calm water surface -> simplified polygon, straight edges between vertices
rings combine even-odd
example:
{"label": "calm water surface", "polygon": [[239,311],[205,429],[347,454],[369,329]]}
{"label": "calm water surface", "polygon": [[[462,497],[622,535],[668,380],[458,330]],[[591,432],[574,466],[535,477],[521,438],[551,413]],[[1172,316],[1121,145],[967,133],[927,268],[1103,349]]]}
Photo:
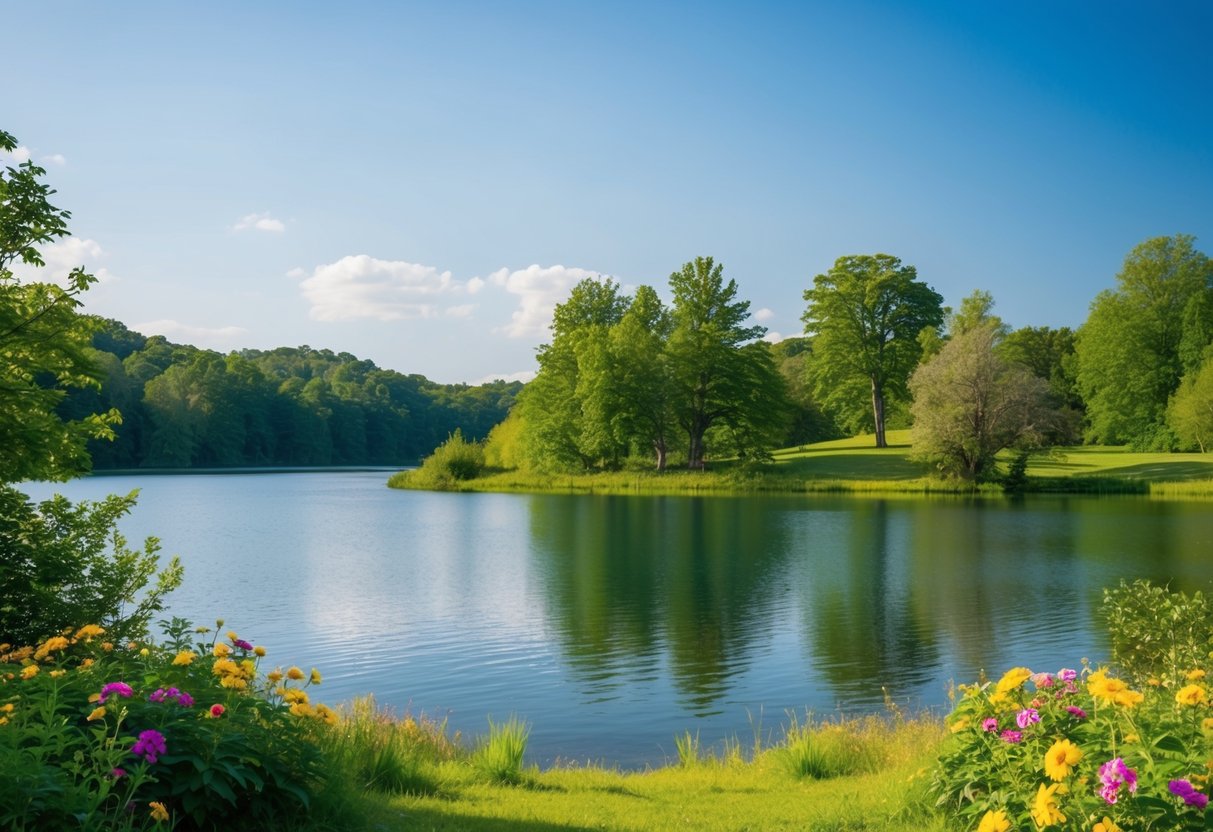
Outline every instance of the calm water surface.
{"label": "calm water surface", "polygon": [[1097,611],[1102,587],[1138,575],[1193,589],[1213,578],[1213,513],[1206,504],[1126,498],[1057,497],[983,503],[963,499],[618,497],[431,493],[388,490],[383,471],[225,475],[103,476],[65,484],[26,486],[35,498],[59,491],[76,500],[141,489],[139,505],[122,529],[134,541],[153,534],[186,565],[186,582],[171,598],[171,613],[208,625],[219,615],[244,638],[269,647],[271,659],[323,670],[322,698],[332,704],[372,691],[381,704],[442,717],[466,734],[483,733],[487,719],[517,714],[532,722],[531,756],[537,763],[591,759],[635,767],[674,756],[673,737],[684,730],[698,731],[704,743],[776,729],[789,709],[823,714],[881,709],[885,690],[911,709],[944,705],[948,680],[966,681],[1019,664],[1048,670],[1107,655]]}

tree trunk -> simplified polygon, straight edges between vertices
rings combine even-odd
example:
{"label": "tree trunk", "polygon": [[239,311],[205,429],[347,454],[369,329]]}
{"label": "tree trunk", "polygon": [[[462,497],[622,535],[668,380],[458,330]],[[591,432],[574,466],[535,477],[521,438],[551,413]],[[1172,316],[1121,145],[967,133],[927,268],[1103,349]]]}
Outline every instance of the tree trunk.
{"label": "tree trunk", "polygon": [[874,376],[871,380],[872,400],[876,444],[876,448],[887,448],[887,443],[885,434],[884,413],[884,401],[882,388]]}
{"label": "tree trunk", "polygon": [[703,467],[703,444],[702,433],[691,432],[690,443],[688,457],[688,469],[693,470],[701,470]]}
{"label": "tree trunk", "polygon": [[653,445],[656,456],[656,470],[661,473],[666,469],[667,459],[667,448],[663,439],[654,440]]}

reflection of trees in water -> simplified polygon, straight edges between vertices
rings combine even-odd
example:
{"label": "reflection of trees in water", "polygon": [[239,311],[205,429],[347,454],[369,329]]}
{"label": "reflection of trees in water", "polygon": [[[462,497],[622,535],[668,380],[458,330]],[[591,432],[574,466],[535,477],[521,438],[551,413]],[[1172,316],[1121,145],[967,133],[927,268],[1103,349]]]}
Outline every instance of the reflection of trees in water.
{"label": "reflection of trees in water", "polygon": [[806,623],[812,625],[806,644],[811,645],[821,671],[830,683],[836,697],[845,702],[880,700],[882,686],[913,684],[930,679],[939,661],[933,631],[916,616],[908,569],[906,517],[892,511],[885,500],[857,501],[845,511],[844,540],[821,539],[815,531],[813,514],[808,515],[808,578],[802,589]]}
{"label": "reflection of trees in water", "polygon": [[768,630],[772,601],[767,582],[782,571],[788,545],[780,525],[768,522],[770,505],[759,499],[696,498],[542,497],[531,500],[531,528],[545,588],[548,621],[555,627],[575,672],[596,693],[660,674],[663,648],[676,686],[696,712],[707,712],[726,690],[729,678],[746,667],[752,647]]}

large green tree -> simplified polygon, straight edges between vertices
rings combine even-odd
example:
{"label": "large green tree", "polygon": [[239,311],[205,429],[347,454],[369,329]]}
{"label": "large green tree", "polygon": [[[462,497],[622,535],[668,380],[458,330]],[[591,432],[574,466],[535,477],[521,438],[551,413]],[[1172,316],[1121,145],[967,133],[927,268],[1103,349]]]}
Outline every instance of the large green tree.
{"label": "large green tree", "polygon": [[886,447],[885,424],[889,398],[907,396],[906,385],[923,351],[918,336],[923,329],[941,326],[944,319],[942,297],[917,277],[916,270],[888,254],[841,256],[827,273],[815,276],[814,286],[803,293],[808,306],[803,318],[807,332],[814,337],[814,388],[819,399],[842,416],[841,421],[852,429],[869,426],[874,430],[876,447]]}
{"label": "large green tree", "polygon": [[1173,440],[1164,420],[1168,400],[1177,387],[1185,369],[1197,365],[1213,323],[1209,318],[1213,308],[1208,296],[1213,289],[1213,261],[1194,247],[1194,238],[1187,235],[1151,238],[1136,246],[1126,258],[1115,289],[1102,291],[1092,302],[1089,317],[1077,334],[1078,387],[1087,406],[1088,440],[1105,443],[1130,443],[1137,447],[1169,448]]}
{"label": "large green tree", "polygon": [[[17,279],[11,268],[18,263],[35,270],[45,265],[40,248],[68,235],[69,213],[49,203],[54,191],[41,180],[46,170],[27,161],[0,171],[0,396],[0,483],[33,479],[63,480],[88,470],[91,461],[85,446],[90,438],[112,436],[111,426],[119,419],[116,411],[65,420],[55,410],[70,388],[98,387],[102,370],[90,359],[91,321],[77,313],[79,297],[96,279],[81,268],[72,269],[64,284]],[[12,152],[18,144],[11,135],[0,130],[0,149]]]}
{"label": "large green tree", "polygon": [[707,454],[705,436],[714,425],[725,427],[737,453],[759,452],[785,426],[787,403],[783,382],[766,343],[757,340],[767,331],[763,326],[747,326],[750,302],[738,300],[735,280],[723,281],[723,267],[710,257],[698,257],[670,276],[670,286],[674,297],[672,330],[667,347],[674,416],[688,438],[688,468],[702,468]]}

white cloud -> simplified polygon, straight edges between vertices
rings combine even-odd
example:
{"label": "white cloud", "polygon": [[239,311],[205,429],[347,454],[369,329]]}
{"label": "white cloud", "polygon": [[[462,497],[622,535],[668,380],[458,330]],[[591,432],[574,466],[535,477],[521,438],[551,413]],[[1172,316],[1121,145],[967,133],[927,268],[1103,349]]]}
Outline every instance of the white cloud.
{"label": "white cloud", "polygon": [[61,167],[66,165],[66,158],[61,154],[51,154],[40,157],[40,161],[47,164],[50,164]]}
{"label": "white cloud", "polygon": [[169,319],[161,319],[153,321],[132,324],[131,329],[146,335],[161,335],[171,340],[201,346],[229,346],[233,338],[248,332],[245,328],[235,326],[207,327],[192,325]]}
{"label": "white cloud", "polygon": [[558,265],[549,267],[532,265],[526,269],[511,272],[503,268],[489,276],[491,284],[502,287],[508,292],[519,296],[519,308],[511,314],[511,322],[500,329],[510,337],[541,337],[547,334],[555,305],[565,299],[574,285],[583,279],[601,277],[600,273],[579,268]]}
{"label": "white cloud", "polygon": [[787,336],[785,336],[778,332],[773,331],[769,331],[763,336],[762,340],[773,344],[778,343],[786,339]]}
{"label": "white cloud", "polygon": [[72,270],[78,267],[82,267],[97,278],[99,283],[107,283],[116,279],[109,271],[97,264],[105,257],[105,252],[95,240],[68,236],[57,240],[42,247],[40,251],[46,265],[40,269],[17,262],[12,267],[13,274],[24,281],[50,282],[65,286],[67,277]]}
{"label": "white cloud", "polygon": [[526,370],[507,374],[503,374],[499,373],[485,376],[470,383],[473,386],[489,383],[498,380],[502,380],[507,382],[520,381],[524,383],[531,381],[536,375],[536,370]]}
{"label": "white cloud", "polygon": [[285,224],[281,221],[270,216],[269,212],[247,214],[231,227],[233,231],[238,232],[251,229],[259,231],[279,233],[285,231]]}
{"label": "white cloud", "polygon": [[470,317],[474,309],[474,304],[462,304],[464,305],[449,306],[443,310],[443,315],[448,317],[465,318]]}
{"label": "white cloud", "polygon": [[757,310],[753,313],[753,317],[760,322],[769,320],[774,317],[774,313],[771,309],[763,307]]}
{"label": "white cloud", "polygon": [[28,147],[22,146],[18,146],[12,151],[7,151],[0,148],[0,162],[9,165],[19,165],[27,161],[31,158],[31,152]]}
{"label": "white cloud", "polygon": [[[471,294],[480,289],[484,282],[476,278],[466,282],[454,280],[450,271],[440,271],[433,267],[401,261],[385,261],[365,255],[345,256],[336,262],[315,267],[311,276],[300,283],[302,293],[311,305],[309,316],[315,320],[334,321],[368,319],[384,321],[435,317],[440,314],[438,299],[444,296]],[[459,316],[461,307],[455,305],[448,314]]]}
{"label": "white cloud", "polygon": [[286,276],[297,279],[302,277],[307,273],[304,269],[300,267],[295,267],[286,272]]}

